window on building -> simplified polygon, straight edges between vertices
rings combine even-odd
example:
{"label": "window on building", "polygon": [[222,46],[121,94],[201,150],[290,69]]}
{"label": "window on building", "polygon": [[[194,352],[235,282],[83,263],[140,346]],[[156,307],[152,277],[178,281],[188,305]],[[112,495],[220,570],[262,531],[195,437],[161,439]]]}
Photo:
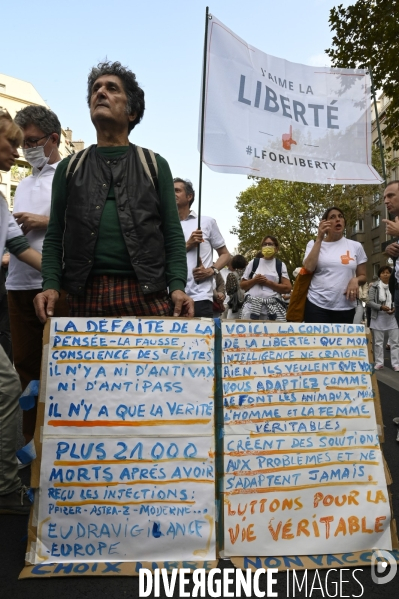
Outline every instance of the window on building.
{"label": "window on building", "polygon": [[376,204],[380,202],[380,197],[381,199],[380,192],[379,194],[378,192],[374,194],[374,203],[376,203]]}
{"label": "window on building", "polygon": [[380,223],[380,213],[376,213],[372,215],[372,228],[374,228],[379,227]]}
{"label": "window on building", "polygon": [[354,226],[354,231],[357,233],[363,232],[364,230],[364,223],[363,219],[358,219],[360,220],[357,220]]}
{"label": "window on building", "polygon": [[378,271],[380,267],[380,263],[379,262],[377,263],[373,263],[373,276],[378,276]]}
{"label": "window on building", "polygon": [[381,246],[379,237],[376,237],[372,239],[372,253],[376,253],[380,252],[380,248]]}

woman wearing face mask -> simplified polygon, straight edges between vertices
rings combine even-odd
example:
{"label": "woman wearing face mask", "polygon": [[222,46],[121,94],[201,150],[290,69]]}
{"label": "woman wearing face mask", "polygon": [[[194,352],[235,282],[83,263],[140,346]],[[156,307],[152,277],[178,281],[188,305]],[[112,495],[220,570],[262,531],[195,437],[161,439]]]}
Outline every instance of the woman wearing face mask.
{"label": "woman wearing face mask", "polygon": [[305,309],[304,321],[311,323],[353,323],[359,292],[359,286],[366,282],[366,267],[367,257],[361,243],[348,239],[344,235],[346,221],[342,211],[336,207],[330,207],[325,212],[319,225],[316,241],[310,241],[307,246],[303,265],[306,270],[314,273],[308,291]]}
{"label": "woman wearing face mask", "polygon": [[277,238],[268,234],[261,242],[261,251],[254,260],[250,261],[243,275],[240,286],[246,292],[245,299],[241,314],[241,319],[281,321],[286,321],[286,305],[281,299],[281,294],[290,292],[292,287],[288,275],[286,265],[276,257],[279,247]]}

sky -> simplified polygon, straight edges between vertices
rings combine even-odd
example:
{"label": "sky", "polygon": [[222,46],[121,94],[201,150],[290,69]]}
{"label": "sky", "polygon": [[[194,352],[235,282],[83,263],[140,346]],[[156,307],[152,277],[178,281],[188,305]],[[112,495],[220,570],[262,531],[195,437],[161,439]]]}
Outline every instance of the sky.
{"label": "sky", "polygon": [[[146,108],[143,120],[130,134],[130,141],[153,150],[168,160],[173,176],[191,179],[197,191],[199,178],[198,123],[206,6],[222,22],[248,43],[266,53],[295,62],[317,66],[329,65],[329,58],[323,51],[330,46],[332,37],[328,22],[330,8],[338,4],[346,6],[351,2],[326,0],[215,0],[207,2],[200,0],[154,0],[146,2],[134,0],[70,0],[62,3],[39,0],[19,0],[17,14],[12,3],[2,10],[2,20],[0,72],[30,82],[60,119],[63,127],[73,129],[73,139],[83,139],[87,145],[96,142],[95,131],[90,120],[86,97],[87,74],[92,66],[105,59],[118,61],[132,69],[145,92]],[[215,218],[231,253],[238,246],[238,238],[229,232],[237,224],[236,197],[252,183],[243,175],[215,173],[203,165],[202,213]]]}

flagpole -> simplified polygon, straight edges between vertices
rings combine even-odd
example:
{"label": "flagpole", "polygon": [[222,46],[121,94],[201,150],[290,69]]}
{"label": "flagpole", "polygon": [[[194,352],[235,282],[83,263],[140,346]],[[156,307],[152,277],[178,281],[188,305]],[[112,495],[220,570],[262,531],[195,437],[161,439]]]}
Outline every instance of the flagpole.
{"label": "flagpole", "polygon": [[[198,201],[198,229],[201,229],[201,210],[202,188],[202,171],[203,157],[204,135],[205,106],[206,77],[207,44],[209,13],[209,7],[206,7],[205,28],[203,62],[202,94],[201,107],[201,126],[200,149],[200,161],[199,178]],[[198,244],[197,251],[197,267],[200,266],[200,244]]]}
{"label": "flagpole", "polygon": [[373,99],[375,114],[377,128],[379,144],[382,169],[383,177],[384,181],[384,185],[386,185],[386,173],[385,166],[384,151],[382,143],[382,138],[381,134],[379,116],[378,111],[375,91],[372,72],[371,66],[369,64],[369,72],[371,84],[371,88]]}

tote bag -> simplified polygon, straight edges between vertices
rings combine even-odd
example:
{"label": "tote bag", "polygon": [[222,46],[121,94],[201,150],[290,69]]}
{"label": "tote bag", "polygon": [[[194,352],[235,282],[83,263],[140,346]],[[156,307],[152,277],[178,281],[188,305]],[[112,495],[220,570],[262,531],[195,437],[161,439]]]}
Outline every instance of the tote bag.
{"label": "tote bag", "polygon": [[286,316],[287,322],[302,322],[304,318],[305,306],[307,297],[307,293],[312,279],[313,273],[308,271],[302,267],[296,278],[288,307]]}

